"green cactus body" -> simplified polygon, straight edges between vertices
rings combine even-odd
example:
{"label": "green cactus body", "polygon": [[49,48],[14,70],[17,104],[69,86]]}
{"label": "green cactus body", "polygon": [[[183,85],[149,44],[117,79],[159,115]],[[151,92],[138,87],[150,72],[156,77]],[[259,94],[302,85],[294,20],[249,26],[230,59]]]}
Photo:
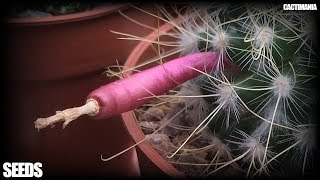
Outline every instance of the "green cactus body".
{"label": "green cactus body", "polygon": [[[248,176],[271,175],[279,175],[278,170],[285,176],[303,175],[311,170],[315,153],[314,136],[313,130],[317,122],[314,108],[317,102],[315,84],[319,72],[316,66],[318,57],[313,48],[310,34],[312,30],[306,26],[308,20],[304,18],[309,12],[282,11],[282,6],[270,4],[254,4],[220,5],[214,4],[195,7],[190,7],[188,12],[197,12],[201,17],[194,16],[185,19],[183,23],[188,25],[189,34],[179,30],[175,35],[180,43],[178,47],[185,50],[192,49],[190,52],[184,51],[184,54],[197,52],[216,51],[221,53],[219,60],[224,61],[225,56],[237,66],[238,73],[229,72],[221,66],[213,72],[204,72],[200,79],[192,82],[200,88],[195,94],[188,92],[190,97],[181,96],[184,92],[188,86],[184,85],[175,91],[166,102],[170,102],[168,114],[164,119],[169,120],[173,112],[177,112],[175,102],[179,103],[180,110],[184,110],[177,116],[182,120],[188,120],[192,117],[197,119],[193,125],[186,127],[186,123],[176,124],[174,136],[170,136],[174,149],[168,153],[169,160],[183,171],[187,171],[195,167],[199,168],[199,173],[194,175],[239,175]],[[193,154],[201,158],[185,166],[178,164],[184,162],[180,152],[194,146],[211,149],[207,151],[200,150]],[[218,149],[223,146],[225,154],[233,155],[228,158],[218,158]],[[205,144],[194,144],[196,138],[202,139],[207,130],[215,135],[205,135]],[[219,141],[207,141],[211,138],[219,138]],[[200,117],[199,112],[206,112],[204,117]],[[195,105],[189,106],[192,99]],[[292,170],[298,167],[299,171]],[[190,152],[196,152],[193,148]],[[184,44],[189,42],[194,44]]]}

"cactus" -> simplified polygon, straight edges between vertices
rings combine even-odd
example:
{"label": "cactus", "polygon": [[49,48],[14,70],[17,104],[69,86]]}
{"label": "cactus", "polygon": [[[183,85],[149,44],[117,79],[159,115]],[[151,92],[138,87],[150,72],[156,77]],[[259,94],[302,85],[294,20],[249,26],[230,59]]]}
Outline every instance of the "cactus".
{"label": "cactus", "polygon": [[[216,51],[220,53],[217,68],[202,73],[202,75],[183,84],[154,101],[151,108],[143,107],[137,110],[140,124],[144,124],[143,129],[148,137],[159,138],[157,143],[149,139],[162,154],[166,158],[178,169],[191,176],[284,176],[307,175],[311,173],[315,165],[315,159],[317,155],[316,134],[317,123],[315,117],[315,110],[317,99],[316,88],[314,82],[318,78],[317,57],[315,47],[316,41],[311,12],[305,11],[283,11],[282,5],[272,4],[203,4],[199,5],[191,4],[180,9],[173,5],[170,12],[163,6],[159,5],[162,16],[154,15],[135,7],[144,12],[174,26],[173,32],[159,32],[158,41],[151,41],[157,47],[171,47],[169,51],[160,51],[161,57],[169,57],[173,54],[184,55],[197,52]],[[125,33],[113,32],[125,36],[121,38],[145,41],[145,39]],[[224,66],[225,61],[232,61],[235,67],[227,70]],[[170,36],[173,41],[161,41],[162,36]],[[174,21],[175,16],[183,19],[181,23]],[[153,62],[160,58],[156,58],[148,62]],[[116,75],[110,69],[109,73]],[[137,67],[147,64],[148,61]],[[143,24],[133,20],[139,25]]]}

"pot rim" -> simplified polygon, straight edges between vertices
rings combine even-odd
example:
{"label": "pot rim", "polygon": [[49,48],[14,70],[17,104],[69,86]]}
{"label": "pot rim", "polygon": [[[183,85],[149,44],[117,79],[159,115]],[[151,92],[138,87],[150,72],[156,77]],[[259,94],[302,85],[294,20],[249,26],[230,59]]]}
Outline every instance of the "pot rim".
{"label": "pot rim", "polygon": [[[129,111],[121,114],[122,118],[122,121],[126,127],[127,131],[128,131],[132,138],[145,155],[159,168],[165,173],[170,176],[175,177],[182,177],[185,175],[179,171],[170,163],[157,152],[152,146],[152,144],[145,140],[143,142],[145,135],[140,128],[137,122],[136,117],[133,111]],[[136,65],[140,59],[143,54],[152,43],[143,41],[142,41],[133,49],[124,65],[124,68],[130,68]],[[159,27],[159,32],[166,32],[172,29],[174,25],[167,23]],[[158,35],[158,31],[154,31],[145,38],[152,40],[156,40]],[[133,73],[129,71],[124,74],[129,75]],[[179,20],[177,18],[177,23]]]}
{"label": "pot rim", "polygon": [[45,17],[27,18],[9,18],[7,19],[7,23],[15,25],[28,26],[44,25],[55,24],[59,24],[73,22],[85,20],[103,16],[111,14],[120,10],[126,9],[130,7],[128,3],[124,4],[121,4],[107,5],[95,8],[87,11],[74,13],[63,15]]}

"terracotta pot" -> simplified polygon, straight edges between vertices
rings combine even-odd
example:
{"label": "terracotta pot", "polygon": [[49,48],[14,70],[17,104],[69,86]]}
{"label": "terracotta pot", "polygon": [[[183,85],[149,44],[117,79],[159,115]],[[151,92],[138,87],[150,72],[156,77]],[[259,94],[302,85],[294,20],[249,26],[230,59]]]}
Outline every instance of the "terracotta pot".
{"label": "terracotta pot", "polygon": [[[27,80],[44,80],[71,77],[80,74],[92,72],[113,64],[118,60],[120,63],[124,62],[131,50],[138,42],[132,41],[117,40],[118,35],[109,32],[109,30],[124,32],[134,32],[138,35],[143,36],[150,32],[150,30],[139,26],[128,20],[116,12],[121,9],[128,16],[146,23],[152,26],[156,27],[156,19],[141,12],[125,4],[115,5],[97,8],[89,11],[65,15],[35,18],[16,18],[8,19],[8,30],[10,38],[9,51],[11,58],[17,59],[14,65],[16,69],[15,76],[22,77]],[[155,11],[155,7],[149,4],[140,6],[149,11]]]}
{"label": "terracotta pot", "polygon": [[[179,177],[185,176],[175,168],[154,149],[148,141],[144,141],[138,145],[139,148],[138,155],[141,172],[150,175],[161,175],[165,174],[170,176]],[[133,67],[142,61],[156,56],[157,55],[153,49],[151,48],[151,44],[147,42],[140,42],[136,47],[131,53],[126,62],[124,66],[127,68]],[[123,121],[130,135],[136,143],[140,142],[145,138],[145,134],[142,131],[137,122],[136,117],[133,111],[130,111],[122,114]],[[165,24],[159,28],[161,32],[167,32],[174,27],[169,24]],[[158,32],[156,31],[150,34],[147,38],[151,40],[157,40]],[[129,72],[127,74],[129,75],[133,72]],[[169,58],[175,58],[173,56]],[[163,60],[169,60],[168,58]]]}
{"label": "terracotta pot", "polygon": [[[115,11],[122,9],[125,14],[135,19],[142,20],[152,26],[157,28],[157,19],[135,9],[121,4],[91,11],[47,18],[29,19],[9,19],[7,25],[8,31],[7,66],[3,69],[7,70],[5,85],[7,91],[5,104],[7,104],[6,108],[5,129],[4,134],[5,140],[4,149],[6,162],[42,162],[44,176],[55,175],[110,175],[133,176],[140,175],[140,170],[137,166],[135,149],[109,162],[101,161],[100,156],[108,157],[134,144],[122,124],[120,116],[105,120],[94,121],[87,116],[81,118],[77,121],[71,123],[62,131],[60,123],[53,129],[47,128],[37,132],[33,123],[38,117],[46,117],[53,114],[58,110],[81,105],[90,92],[102,85],[114,81],[101,74],[106,66],[115,64],[117,59],[122,63],[127,57],[137,42],[117,40],[118,35],[112,34],[109,29],[122,32],[134,33],[144,37],[151,31],[141,27],[123,17]],[[138,7],[155,13],[156,7],[149,4],[143,4]]]}

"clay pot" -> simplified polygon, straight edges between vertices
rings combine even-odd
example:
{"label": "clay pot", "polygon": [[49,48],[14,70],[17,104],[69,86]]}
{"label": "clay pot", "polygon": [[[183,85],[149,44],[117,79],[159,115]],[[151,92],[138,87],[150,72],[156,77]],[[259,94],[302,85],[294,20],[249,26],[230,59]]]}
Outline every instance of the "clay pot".
{"label": "clay pot", "polygon": [[[44,176],[57,175],[110,175],[133,176],[140,175],[140,170],[136,160],[136,153],[134,149],[115,159],[108,162],[101,161],[101,156],[108,157],[134,144],[122,124],[120,116],[104,120],[96,121],[87,116],[82,117],[78,120],[71,123],[63,131],[59,123],[54,129],[48,128],[44,129],[39,132],[34,128],[34,121],[39,117],[45,117],[53,115],[55,111],[84,104],[87,96],[91,91],[114,80],[102,75],[105,67],[125,60],[137,42],[117,40],[118,35],[112,34],[109,30],[132,33],[142,36],[147,35],[151,30],[142,28],[122,16],[116,11],[120,9],[131,18],[146,22],[149,26],[157,27],[157,19],[126,5],[115,5],[90,11],[54,17],[31,19],[9,19],[6,25],[8,30],[7,65],[3,68],[7,71],[5,85],[7,92],[5,96],[6,112],[4,138],[5,162],[42,162]],[[155,13],[156,7],[149,4],[143,4],[138,7]]]}
{"label": "clay pot", "polygon": [[[183,177],[184,175],[175,168],[154,149],[151,144],[147,141],[143,141],[142,143],[139,143],[138,156],[141,172],[144,172],[149,175],[162,175],[164,174],[175,177]],[[151,44],[147,42],[141,42],[136,47],[131,53],[126,62],[124,66],[127,68],[133,67],[142,61],[149,59],[157,55],[155,51],[151,48]],[[136,143],[140,142],[145,138],[145,134],[142,131],[137,122],[136,117],[133,111],[130,111],[122,114],[123,121],[130,135]],[[167,32],[174,27],[169,24],[165,24],[159,28],[161,32]],[[156,31],[150,34],[147,38],[151,40],[157,40],[158,32]],[[177,57],[177,55],[170,57],[171,58]],[[129,75],[133,72],[129,72],[127,74]],[[169,60],[168,58],[163,60]]]}
{"label": "clay pot", "polygon": [[[111,33],[110,30],[125,32],[134,32],[138,35],[143,36],[150,32],[150,30],[139,26],[120,15],[117,11],[121,10],[130,17],[146,23],[152,26],[156,26],[156,19],[150,16],[146,16],[144,13],[125,4],[119,5],[115,5],[97,8],[89,11],[65,15],[35,18],[16,18],[8,19],[8,30],[10,38],[9,51],[11,58],[17,59],[14,65],[16,69],[15,76],[22,77],[28,80],[44,80],[70,77],[85,73],[89,73],[113,64],[118,60],[121,63],[125,61],[132,48],[138,43],[134,41],[117,40],[118,35]],[[141,7],[155,12],[155,8],[151,5],[145,5]]]}

